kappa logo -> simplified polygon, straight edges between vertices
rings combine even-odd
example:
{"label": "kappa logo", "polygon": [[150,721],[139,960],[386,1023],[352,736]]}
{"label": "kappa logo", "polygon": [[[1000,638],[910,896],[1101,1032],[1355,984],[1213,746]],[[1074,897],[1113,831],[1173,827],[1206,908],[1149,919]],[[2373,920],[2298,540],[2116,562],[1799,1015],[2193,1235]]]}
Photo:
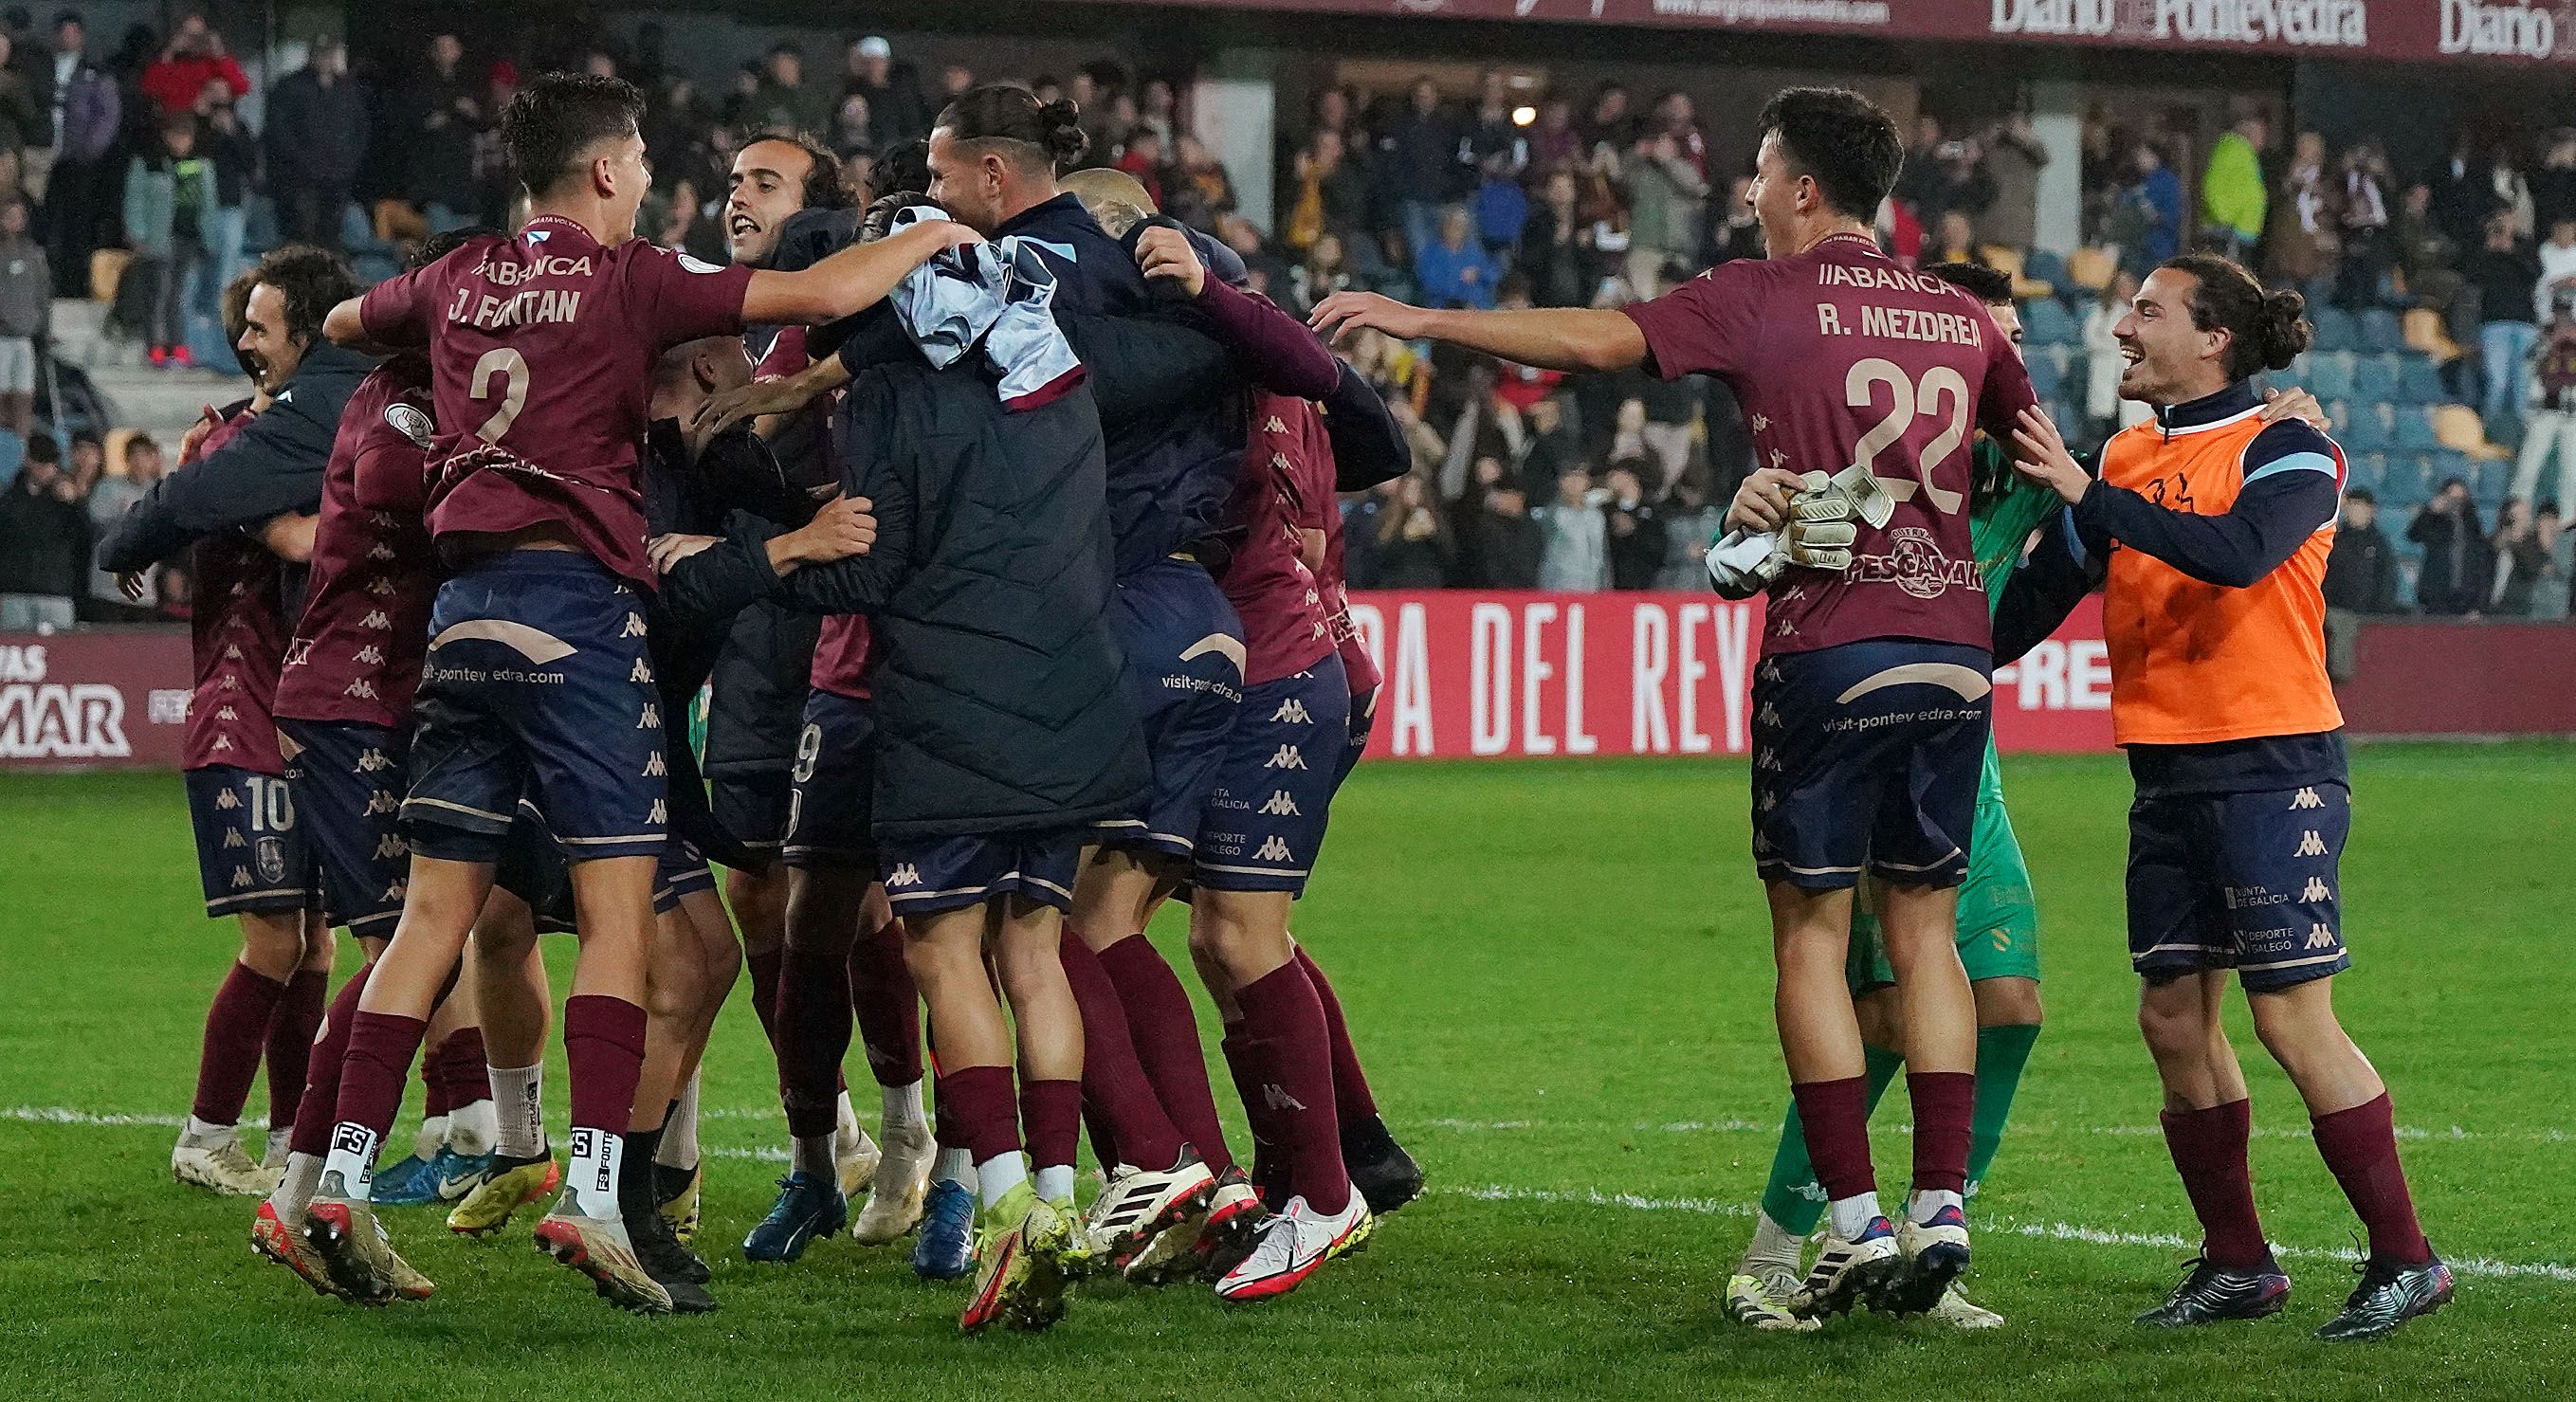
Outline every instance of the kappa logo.
{"label": "kappa logo", "polygon": [[231,751],[234,747],[230,737],[226,735],[218,735],[210,747],[210,751],[218,753]]}
{"label": "kappa logo", "polygon": [[344,689],[345,696],[371,700],[378,699],[378,693],[371,681],[365,678],[355,678]]}
{"label": "kappa logo", "polygon": [[1294,1110],[1303,1112],[1307,1107],[1283,1087],[1272,1083],[1266,1083],[1261,1087],[1266,1107],[1274,1111]]}
{"label": "kappa logo", "polygon": [[897,865],[888,877],[886,884],[890,887],[912,887],[920,884],[920,877],[915,865],[907,863]]}
{"label": "kappa logo", "polygon": [[661,724],[657,704],[647,703],[642,710],[636,728],[659,728]]}
{"label": "kappa logo", "polygon": [[1766,727],[1776,727],[1780,725],[1780,717],[1773,703],[1766,701],[1757,711],[1756,724]]}
{"label": "kappa logo", "polygon": [[2294,856],[2305,857],[2319,857],[2327,854],[2327,849],[2318,830],[2305,830],[2302,839],[2294,851]]}
{"label": "kappa logo", "polygon": [[1289,793],[1284,790],[1275,790],[1273,794],[1258,810],[1262,814],[1272,816],[1300,816],[1300,810]]}
{"label": "kappa logo", "polygon": [[1783,767],[1775,751],[1766,747],[1758,751],[1756,762],[1757,769],[1779,772]]}
{"label": "kappa logo", "polygon": [[639,613],[630,611],[620,636],[630,638],[638,638],[648,636],[645,621]]}
{"label": "kappa logo", "polygon": [[380,541],[369,550],[367,557],[371,561],[383,562],[392,561],[395,557],[395,552],[389,544]]}
{"label": "kappa logo", "polygon": [[240,678],[236,675],[227,673],[218,680],[218,689],[224,691],[236,691],[240,689]]}
{"label": "kappa logo", "polygon": [[2290,806],[2292,810],[2311,809],[2321,809],[2324,805],[2322,799],[2313,787],[2302,787],[2296,794]]}
{"label": "kappa logo", "polygon": [[297,639],[291,642],[281,664],[286,667],[294,667],[308,665],[311,643],[310,639]]}
{"label": "kappa logo", "polygon": [[353,772],[364,774],[376,773],[390,768],[392,761],[378,748],[366,748],[355,763]]}
{"label": "kappa logo", "polygon": [[224,651],[223,655],[226,660],[237,661],[242,660],[243,654],[238,644],[227,644]]}
{"label": "kappa logo", "polygon": [[1292,852],[1282,838],[1273,833],[1252,853],[1254,860],[1274,862],[1288,862],[1294,860]]}
{"label": "kappa logo", "polygon": [[1770,452],[1770,465],[1776,468],[1785,466],[1788,456],[1784,450],[1775,447]]}
{"label": "kappa logo", "polygon": [[402,840],[398,835],[389,832],[381,836],[372,854],[373,859],[378,861],[393,860],[404,856],[405,848]]}
{"label": "kappa logo", "polygon": [[228,704],[218,708],[216,719],[223,722],[237,722],[239,718],[236,709]]}
{"label": "kappa logo", "polygon": [[2306,947],[2311,949],[2330,948],[2335,944],[2335,935],[2324,923],[2318,923],[2313,925],[2306,939]]}
{"label": "kappa logo", "polygon": [[370,611],[360,619],[359,627],[380,631],[390,631],[392,626],[389,616],[381,609]]}
{"label": "kappa logo", "polygon": [[1284,699],[1270,719],[1270,723],[1289,723],[1301,725],[1312,725],[1311,715],[1300,698],[1290,697]]}
{"label": "kappa logo", "polygon": [[1756,413],[1750,416],[1750,430],[1757,434],[1767,431],[1770,422],[1766,414]]}
{"label": "kappa logo", "polygon": [[1782,678],[1782,673],[1776,659],[1766,659],[1757,672],[1758,679],[1768,683],[1778,683]]}
{"label": "kappa logo", "polygon": [[245,867],[235,867],[230,878],[230,886],[236,890],[248,888],[253,882],[249,870]]}
{"label": "kappa logo", "polygon": [[223,850],[241,849],[247,846],[246,840],[239,829],[227,829],[221,846]]}
{"label": "kappa logo", "polygon": [[399,809],[399,803],[388,790],[378,790],[372,793],[363,813],[368,816],[396,813]]}
{"label": "kappa logo", "polygon": [[385,661],[385,656],[378,646],[371,644],[362,647],[353,656],[353,661],[360,665],[381,666]]}
{"label": "kappa logo", "polygon": [[380,577],[367,585],[367,592],[378,597],[383,597],[391,595],[396,592],[396,586],[391,580]]}
{"label": "kappa logo", "polygon": [[630,673],[630,683],[650,683],[653,679],[653,675],[646,661],[640,656],[634,663]]}
{"label": "kappa logo", "polygon": [[1775,795],[1765,792],[1760,797],[1757,803],[1758,810],[1764,814],[1770,813],[1777,805],[1777,799]]}
{"label": "kappa logo", "polygon": [[2311,875],[2302,893],[2302,901],[2310,903],[2329,901],[2333,899],[2331,890],[2320,876]]}
{"label": "kappa logo", "polygon": [[665,800],[657,798],[653,802],[648,813],[647,822],[651,824],[667,824],[667,808]]}
{"label": "kappa logo", "polygon": [[1264,424],[1264,431],[1273,434],[1284,433],[1287,429],[1281,416],[1271,415]]}
{"label": "kappa logo", "polygon": [[213,805],[219,810],[228,811],[239,808],[241,802],[234,790],[226,789],[218,794]]}
{"label": "kappa logo", "polygon": [[384,904],[398,905],[404,901],[407,895],[407,883],[398,881],[391,884],[380,894],[379,902]]}
{"label": "kappa logo", "polygon": [[642,771],[642,777],[664,777],[668,773],[663,752],[658,750],[652,752]]}
{"label": "kappa logo", "polygon": [[1274,756],[1265,762],[1264,769],[1290,769],[1303,770],[1308,768],[1297,745],[1281,745]]}

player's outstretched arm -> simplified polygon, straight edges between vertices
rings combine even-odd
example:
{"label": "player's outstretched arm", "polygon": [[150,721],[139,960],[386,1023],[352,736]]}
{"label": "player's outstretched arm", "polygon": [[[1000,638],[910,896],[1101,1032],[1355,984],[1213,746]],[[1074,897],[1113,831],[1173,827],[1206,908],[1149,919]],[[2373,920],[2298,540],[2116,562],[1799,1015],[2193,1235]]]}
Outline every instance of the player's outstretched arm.
{"label": "player's outstretched arm", "polygon": [[913,270],[950,247],[983,241],[972,229],[950,220],[925,220],[886,238],[842,250],[804,270],[789,272],[765,270],[754,273],[745,290],[742,313],[744,323],[819,325],[853,315],[887,296]]}
{"label": "player's outstretched arm", "polygon": [[1448,342],[1536,368],[1569,371],[1613,371],[1641,365],[1649,354],[1645,336],[1633,319],[1618,310],[1576,308],[1482,311],[1420,309],[1374,293],[1344,291],[1331,295],[1315,308],[1309,324],[1332,341],[1364,327],[1404,340],[1430,339]]}
{"label": "player's outstretched arm", "polygon": [[696,410],[690,428],[709,437],[743,420],[790,413],[800,410],[814,399],[848,383],[853,375],[837,357],[824,357],[789,377],[759,380],[709,396]]}
{"label": "player's outstretched arm", "polygon": [[379,341],[368,333],[361,311],[362,297],[351,297],[339,302],[326,316],[323,328],[325,337],[341,347],[373,355],[389,355],[402,348]]}

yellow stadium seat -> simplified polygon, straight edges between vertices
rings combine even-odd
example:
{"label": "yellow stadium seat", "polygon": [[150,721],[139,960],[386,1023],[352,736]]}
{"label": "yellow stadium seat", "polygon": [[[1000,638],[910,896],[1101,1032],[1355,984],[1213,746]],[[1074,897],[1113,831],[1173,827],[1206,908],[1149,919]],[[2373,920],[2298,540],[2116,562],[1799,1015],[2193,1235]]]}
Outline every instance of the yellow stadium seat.
{"label": "yellow stadium seat", "polygon": [[2447,364],[2460,358],[2464,353],[2461,347],[2448,336],[2441,314],[2428,306],[2407,309],[2402,318],[2402,335],[2406,346],[2432,356],[2438,363]]}
{"label": "yellow stadium seat", "polygon": [[2068,260],[2069,276],[2076,286],[2097,293],[2108,286],[2117,270],[2117,251],[2105,247],[2089,246],[2077,250]]}
{"label": "yellow stadium seat", "polygon": [[2463,452],[2483,460],[2499,460],[2512,456],[2511,450],[2488,441],[2478,411],[2460,403],[2434,406],[2431,411],[2436,438],[2443,447]]}

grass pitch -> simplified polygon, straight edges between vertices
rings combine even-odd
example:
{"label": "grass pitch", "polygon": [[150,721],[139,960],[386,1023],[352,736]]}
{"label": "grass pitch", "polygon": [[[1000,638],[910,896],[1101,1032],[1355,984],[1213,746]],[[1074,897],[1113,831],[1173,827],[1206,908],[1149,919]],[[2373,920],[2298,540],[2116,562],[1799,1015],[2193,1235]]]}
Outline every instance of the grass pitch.
{"label": "grass pitch", "polygon": [[[251,1205],[174,1186],[165,1157],[189,1095],[204,1007],[234,948],[230,927],[202,919],[179,784],[170,776],[0,777],[0,1388],[38,1397],[722,1397],[1685,1396],[1700,1398],[2510,1397],[2576,1388],[2576,1102],[2566,1076],[2576,982],[2561,899],[2576,841],[2576,748],[2539,746],[2363,748],[2345,897],[2357,968],[2340,985],[2345,1020],[2391,1082],[2427,1231],[2462,1271],[2458,1304],[2381,1345],[2326,1347],[2306,1337],[2348,1290],[2353,1225],[2289,1088],[2236,1017],[2255,1090],[2257,1199],[2299,1285],[2286,1318],[2172,1338],[2126,1323],[2172,1284],[2193,1226],[2155,1130],[2156,1084],[2134,1031],[2120,915],[2126,772],[2113,758],[2012,760],[2006,778],[2041,900],[2048,1021],[1979,1214],[1975,1297],[2010,1317],[2005,1332],[1965,1337],[1863,1315],[1811,1337],[1759,1337],[1726,1324],[1719,1299],[1765,1173],[1786,1088],[1769,1023],[1768,941],[1747,856],[1744,767],[1726,761],[1364,767],[1340,805],[1328,860],[1297,924],[1337,980],[1388,1119],[1431,1172],[1431,1192],[1288,1301],[1236,1310],[1201,1292],[1088,1287],[1050,1335],[958,1338],[958,1290],[915,1284],[902,1251],[820,1242],[797,1267],[752,1268],[732,1248],[770,1199],[784,1137],[766,1045],[737,998],[707,1062],[709,1192],[703,1238],[723,1312],[695,1320],[619,1316],[511,1231],[492,1244],[451,1239],[429,1209],[388,1213],[402,1248],[442,1286],[432,1303],[366,1312],[317,1298],[246,1246]],[[1879,1120],[1882,1181],[1902,1183],[1901,1096]],[[547,1084],[561,1133],[560,1059]]]}

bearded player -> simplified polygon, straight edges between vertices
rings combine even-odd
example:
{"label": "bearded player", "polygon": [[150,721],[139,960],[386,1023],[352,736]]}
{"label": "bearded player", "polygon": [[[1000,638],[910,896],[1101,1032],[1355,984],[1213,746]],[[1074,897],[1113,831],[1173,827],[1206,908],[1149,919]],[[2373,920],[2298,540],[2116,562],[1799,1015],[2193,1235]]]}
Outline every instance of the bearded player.
{"label": "bearded player", "polygon": [[[1844,474],[1834,491],[1853,507],[1884,492],[1892,513],[1856,528],[1846,573],[1792,566],[1770,583],[1763,660],[1758,669],[1753,853],[1771,904],[1781,1042],[1832,1224],[1826,1247],[1799,1294],[1801,1313],[1830,1315],[1864,1302],[1900,1313],[1929,1309],[1970,1262],[1964,1199],[1975,1085],[1976,1007],[1955,948],[1957,896],[1972,848],[1977,773],[1990,725],[1991,628],[1967,516],[1972,425],[2001,437],[2034,398],[2017,356],[1974,298],[1887,259],[1868,230],[1903,158],[1895,124],[1871,102],[1848,90],[1784,90],[1761,113],[1756,176],[1748,192],[1771,257],[1722,265],[1657,300],[1611,310],[1423,311],[1368,294],[1338,293],[1315,310],[1318,327],[1447,340],[1534,367],[1607,371],[1649,364],[1658,375],[1718,374],[1737,391],[1764,467],[1740,494],[1729,524],[1767,531],[1787,525],[1802,473]],[[1865,871],[1880,883],[1882,942],[1896,980],[1915,1129],[1914,1191],[1897,1227],[1881,1215],[1869,1151],[1864,1046],[1845,980],[1854,887]]]}
{"label": "bearded player", "polygon": [[904,272],[959,239],[951,226],[853,251],[799,275],[713,268],[634,240],[634,216],[650,184],[636,89],[615,79],[548,73],[525,86],[502,117],[501,139],[534,213],[516,238],[488,237],[333,309],[326,327],[335,342],[428,350],[439,429],[429,527],[456,567],[434,606],[405,825],[415,856],[402,919],[353,1020],[332,1145],[305,1233],[340,1287],[365,1304],[393,1297],[384,1239],[365,1202],[367,1181],[429,1011],[484,900],[518,799],[529,794],[568,858],[582,949],[564,1022],[570,1077],[571,1150],[563,1197],[536,1230],[539,1244],[624,1308],[665,1313],[671,1297],[638,1263],[618,1211],[623,1140],[643,1063],[645,968],[657,858],[666,845],[665,763],[638,593],[655,587],[638,501],[636,447],[645,434],[653,361],[665,348],[760,321],[819,321],[849,314],[881,297]]}

